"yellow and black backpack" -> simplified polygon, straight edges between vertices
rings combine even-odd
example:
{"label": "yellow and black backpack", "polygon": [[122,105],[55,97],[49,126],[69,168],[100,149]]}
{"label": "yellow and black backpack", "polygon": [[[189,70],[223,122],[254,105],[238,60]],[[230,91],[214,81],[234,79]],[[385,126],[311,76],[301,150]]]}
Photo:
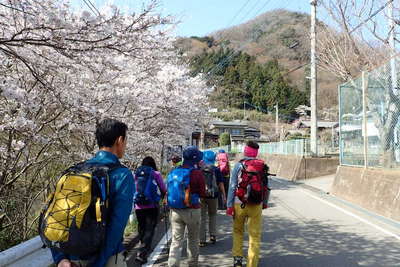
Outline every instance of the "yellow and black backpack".
{"label": "yellow and black backpack", "polygon": [[104,165],[84,162],[73,166],[62,173],[58,181],[54,192],[50,194],[42,210],[39,220],[39,233],[42,241],[46,247],[53,248],[65,254],[81,257],[87,257],[98,253],[102,246],[105,239],[106,226],[108,219],[109,181],[109,173],[113,170],[123,166],[119,164],[114,164]]}

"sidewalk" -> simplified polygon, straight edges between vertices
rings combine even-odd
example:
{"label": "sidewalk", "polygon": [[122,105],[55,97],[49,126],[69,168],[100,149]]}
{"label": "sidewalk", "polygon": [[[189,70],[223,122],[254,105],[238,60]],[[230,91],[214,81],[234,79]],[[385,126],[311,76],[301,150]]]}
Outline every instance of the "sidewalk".
{"label": "sidewalk", "polygon": [[297,181],[297,183],[306,185],[320,190],[326,193],[330,193],[331,187],[334,181],[335,175],[336,174],[332,174],[332,175],[323,176],[315,178],[305,179],[307,180],[301,180]]}

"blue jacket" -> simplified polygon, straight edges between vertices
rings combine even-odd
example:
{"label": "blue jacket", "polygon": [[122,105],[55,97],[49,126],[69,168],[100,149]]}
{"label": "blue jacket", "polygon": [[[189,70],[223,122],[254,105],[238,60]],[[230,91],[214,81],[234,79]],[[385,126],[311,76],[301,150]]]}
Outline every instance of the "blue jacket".
{"label": "blue jacket", "polygon": [[[239,177],[241,176],[241,171],[243,167],[242,163],[241,162],[237,162],[234,167],[231,174],[228,192],[227,201],[227,207],[233,207],[235,203],[242,203],[238,199],[235,201],[236,198],[235,195],[238,184]],[[250,157],[246,157],[242,160],[247,160],[254,159],[256,158]],[[264,200],[264,204],[267,204],[267,200]]]}
{"label": "blue jacket", "polygon": [[[134,182],[132,172],[127,168],[124,167],[113,170],[110,174],[110,220],[108,223],[106,233],[106,238],[104,246],[100,253],[89,266],[92,267],[104,267],[110,257],[124,251],[123,242],[123,234],[130,214],[132,209],[134,186]],[[120,163],[116,155],[106,151],[98,151],[93,159],[88,160],[89,163],[99,163],[103,164]],[[72,255],[67,255],[52,249],[51,252],[55,263],[58,264],[63,259],[80,260]]]}

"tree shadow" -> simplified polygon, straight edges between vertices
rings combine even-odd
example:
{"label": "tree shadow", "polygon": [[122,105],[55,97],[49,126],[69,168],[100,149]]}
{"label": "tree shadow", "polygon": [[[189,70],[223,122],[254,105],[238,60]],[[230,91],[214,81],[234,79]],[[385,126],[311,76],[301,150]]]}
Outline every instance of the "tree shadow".
{"label": "tree shadow", "polygon": [[[272,217],[264,216],[263,229],[264,229],[260,251],[260,259],[259,266],[294,266],[298,267],[321,266],[325,267],[336,266],[344,267],[349,266],[400,266],[400,243],[394,239],[374,236],[370,237],[351,232],[346,232],[339,230],[343,226],[324,221],[316,220],[296,221],[284,217],[276,216]],[[232,264],[231,250],[232,246],[232,228],[231,219],[219,214],[218,218],[220,235],[217,244],[208,246],[200,249],[201,259],[200,266],[227,266]],[[247,249],[247,237],[245,240],[244,255],[246,255]]]}

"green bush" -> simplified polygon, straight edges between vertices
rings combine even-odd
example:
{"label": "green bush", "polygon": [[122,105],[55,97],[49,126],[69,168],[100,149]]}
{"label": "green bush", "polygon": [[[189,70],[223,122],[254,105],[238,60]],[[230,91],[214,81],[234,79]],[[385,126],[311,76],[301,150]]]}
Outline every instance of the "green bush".
{"label": "green bush", "polygon": [[230,134],[226,132],[224,133],[222,133],[219,137],[219,142],[220,146],[224,146],[232,144],[231,143],[230,138]]}

